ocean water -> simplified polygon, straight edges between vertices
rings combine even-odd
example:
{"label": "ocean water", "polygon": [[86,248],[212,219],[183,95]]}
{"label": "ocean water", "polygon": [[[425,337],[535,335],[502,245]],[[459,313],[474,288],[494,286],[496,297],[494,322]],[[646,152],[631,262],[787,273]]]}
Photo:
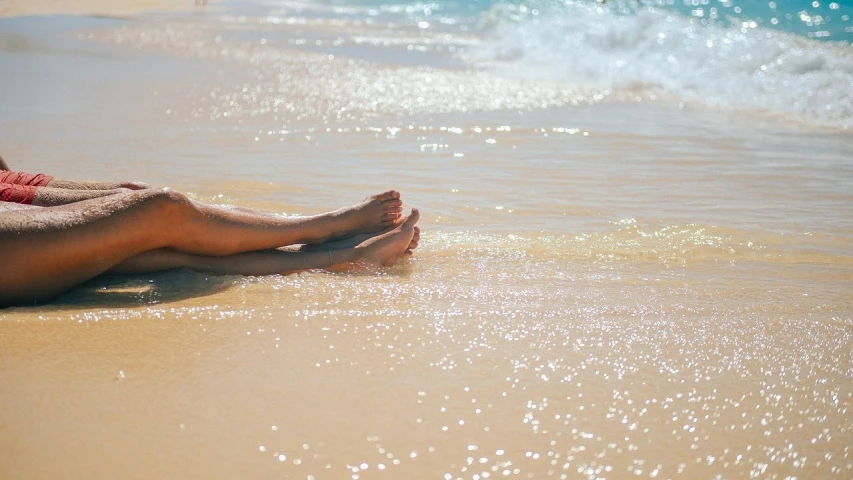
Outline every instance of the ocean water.
{"label": "ocean water", "polygon": [[422,211],[423,240],[412,260],[373,275],[321,273],[248,278],[177,271],[135,277],[99,278],[45,305],[0,310],[0,478],[188,478],[571,478],[853,478],[853,139],[853,59],[851,5],[844,2],[567,3],[441,2],[425,3],[230,1],[178,12],[122,17],[29,17],[0,19],[0,151],[13,167],[67,178],[136,179],[185,190],[196,200],[294,214],[318,213],[392,187]]}

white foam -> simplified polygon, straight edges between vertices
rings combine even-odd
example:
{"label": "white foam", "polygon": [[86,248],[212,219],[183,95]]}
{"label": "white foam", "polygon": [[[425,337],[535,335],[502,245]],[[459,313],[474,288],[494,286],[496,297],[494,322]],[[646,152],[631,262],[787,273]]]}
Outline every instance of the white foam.
{"label": "white foam", "polygon": [[764,110],[813,124],[844,128],[853,128],[853,46],[847,42],[821,42],[782,32],[740,23],[728,28],[702,25],[699,20],[651,9],[630,15],[620,15],[600,6],[585,4],[568,4],[545,14],[519,21],[497,6],[489,14],[495,24],[487,30],[483,43],[466,51],[465,59],[480,67],[506,74],[588,87],[638,90],[648,94],[667,94],[713,106]]}

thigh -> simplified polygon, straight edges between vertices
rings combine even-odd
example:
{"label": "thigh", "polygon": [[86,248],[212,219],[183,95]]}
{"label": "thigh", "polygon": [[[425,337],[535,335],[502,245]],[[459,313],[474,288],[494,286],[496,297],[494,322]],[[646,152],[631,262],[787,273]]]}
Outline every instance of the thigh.
{"label": "thigh", "polygon": [[0,212],[0,249],[4,274],[0,276],[0,305],[5,305],[47,299],[100,274],[124,260],[142,252],[163,246],[169,227],[168,208],[153,194],[143,191],[85,201],[59,207],[47,208],[5,204]]}
{"label": "thigh", "polygon": [[0,218],[5,212],[20,211],[36,211],[43,208],[43,207],[31,205],[14,203],[6,202],[0,202]]}

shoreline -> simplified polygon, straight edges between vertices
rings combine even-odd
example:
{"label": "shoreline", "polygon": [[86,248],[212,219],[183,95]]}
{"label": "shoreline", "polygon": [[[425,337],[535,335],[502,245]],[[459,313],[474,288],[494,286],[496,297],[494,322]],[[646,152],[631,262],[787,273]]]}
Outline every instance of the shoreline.
{"label": "shoreline", "polygon": [[87,0],[79,2],[63,2],[55,0],[0,0],[0,18],[28,16],[73,15],[85,16],[90,15],[118,16],[125,15],[134,15],[143,13],[163,11],[178,11],[209,6],[212,2],[208,0],[143,0],[139,1],[125,0]]}
{"label": "shoreline", "polygon": [[[347,10],[320,21],[281,2],[235,2],[131,16],[52,15],[0,19],[0,151],[12,168],[74,180],[141,181],[186,192],[194,201],[262,210],[277,216],[312,215],[393,187],[422,212],[422,239],[414,259],[376,275],[311,272],[255,277],[212,275],[181,269],[145,275],[97,278],[48,303],[0,310],[0,479],[111,478],[486,478],[556,478],[584,473],[613,479],[648,478],[840,477],[850,463],[853,345],[853,279],[853,167],[850,135],[814,132],[748,113],[657,101],[622,101],[571,102],[572,88],[447,70],[434,65],[454,42],[435,35],[421,38],[406,23],[357,25]],[[142,9],[167,0],[140,0]]]}

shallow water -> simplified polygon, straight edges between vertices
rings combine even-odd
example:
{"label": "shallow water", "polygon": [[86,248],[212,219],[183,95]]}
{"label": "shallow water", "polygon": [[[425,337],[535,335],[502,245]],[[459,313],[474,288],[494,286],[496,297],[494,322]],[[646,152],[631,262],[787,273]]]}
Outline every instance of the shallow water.
{"label": "shallow water", "polygon": [[[3,310],[0,321],[0,478],[112,477],[305,478],[852,478],[853,332],[853,145],[847,130],[751,109],[719,109],[669,93],[591,87],[470,66],[453,48],[469,52],[485,38],[475,31],[446,37],[400,21],[372,25],[308,6],[232,4],[196,12],[120,19],[57,17],[0,20],[0,141],[12,167],[49,172],[61,178],[132,178],[180,188],[203,202],[232,203],[292,214],[316,213],[390,187],[402,190],[406,204],[422,208],[423,240],[414,259],[378,275],[306,274],[261,278],[215,277],[184,271],[136,277],[98,279],[46,305]],[[390,38],[432,49],[396,48]]]}

